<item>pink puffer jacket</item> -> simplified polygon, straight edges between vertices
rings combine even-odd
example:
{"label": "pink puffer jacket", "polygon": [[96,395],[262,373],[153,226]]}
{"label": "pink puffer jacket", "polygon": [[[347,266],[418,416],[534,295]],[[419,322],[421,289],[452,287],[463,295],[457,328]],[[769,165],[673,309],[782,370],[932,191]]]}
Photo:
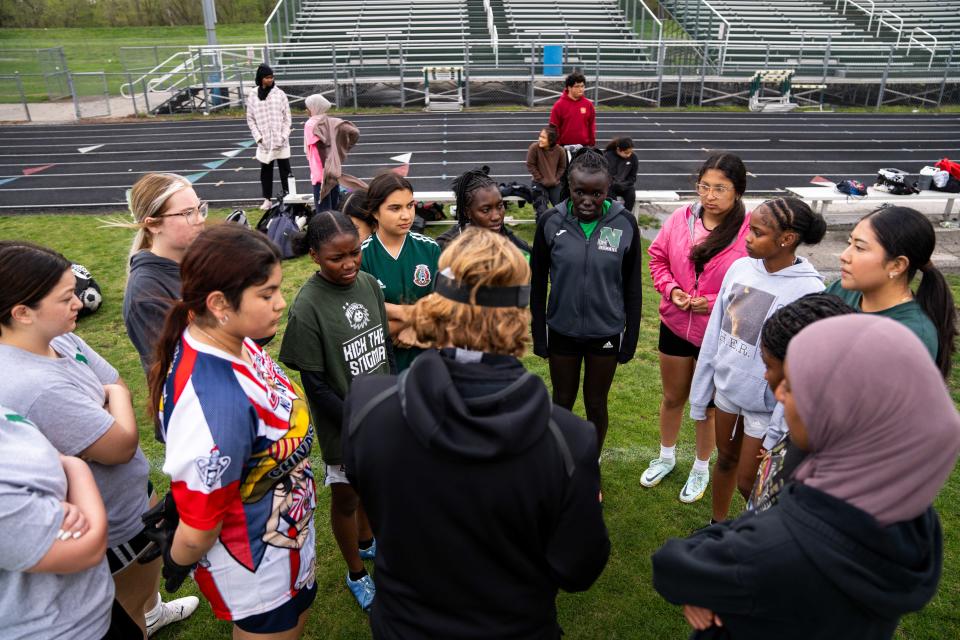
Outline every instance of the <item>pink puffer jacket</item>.
{"label": "pink puffer jacket", "polygon": [[736,241],[711,259],[697,279],[693,262],[689,258],[693,243],[695,216],[692,205],[685,205],[674,211],[664,224],[649,249],[651,273],[655,287],[661,296],[659,311],[661,320],[672,332],[696,346],[700,346],[710,316],[680,309],[670,301],[670,293],[676,286],[694,297],[703,296],[707,298],[711,312],[727,270],[734,261],[746,255],[745,239],[749,226],[749,211],[745,217]]}

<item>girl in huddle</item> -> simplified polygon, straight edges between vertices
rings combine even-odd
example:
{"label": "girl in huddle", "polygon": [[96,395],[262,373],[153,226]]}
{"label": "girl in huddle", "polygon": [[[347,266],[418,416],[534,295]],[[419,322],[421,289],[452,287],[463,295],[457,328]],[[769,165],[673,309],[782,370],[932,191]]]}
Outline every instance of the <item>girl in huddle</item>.
{"label": "girl in huddle", "polygon": [[0,370],[8,372],[0,386],[0,403],[34,423],[61,455],[84,458],[88,463],[106,508],[108,523],[108,565],[120,604],[141,629],[152,634],[162,626],[189,616],[200,602],[193,596],[163,604],[158,590],[161,568],[160,560],[140,562],[152,545],[141,517],[155,498],[149,480],[149,463],[139,446],[139,434],[129,389],[116,370],[81,338],[73,333],[81,303],[74,293],[75,281],[70,262],[52,249],[22,241],[1,241],[0,246]]}
{"label": "girl in huddle", "polygon": [[377,227],[377,223],[376,219],[367,209],[367,190],[363,188],[359,188],[354,190],[346,197],[341,206],[341,211],[351,219],[351,221],[358,231],[359,237],[361,243],[367,240],[375,231]]}
{"label": "girl in huddle", "polygon": [[[735,486],[746,496],[752,488],[757,469],[759,450],[775,404],[773,393],[764,380],[764,366],[760,353],[760,334],[765,321],[774,310],[806,294],[822,291],[824,287],[821,276],[807,260],[796,256],[796,248],[800,244],[818,244],[827,230],[825,220],[801,200],[794,198],[779,198],[765,202],[751,212],[746,240],[747,257],[735,261],[725,276],[707,327],[691,387],[690,414],[694,420],[704,420],[711,397],[716,405],[715,425],[718,456],[715,466],[712,496],[713,521],[726,520]],[[703,494],[709,481],[709,473],[700,473],[695,490]]]}
{"label": "girl in huddle", "polygon": [[[641,475],[640,484],[646,487],[657,486],[675,467],[675,449],[681,426],[684,406],[687,400],[704,333],[724,276],[732,263],[746,254],[745,240],[750,223],[742,200],[747,184],[747,170],[741,159],[734,154],[716,154],[707,159],[698,171],[696,187],[700,201],[677,209],[664,224],[649,249],[651,274],[657,291],[661,296],[658,352],[663,394],[659,410],[660,454]],[[690,503],[702,498],[709,475],[709,461],[715,447],[713,412],[710,408],[706,420],[696,422],[696,460],[679,497],[681,502]]]}
{"label": "girl in huddle", "polygon": [[[918,211],[905,207],[889,207],[879,209],[862,218],[850,235],[847,248],[840,256],[841,277],[826,290],[840,297],[858,311],[889,317],[905,325],[915,333],[935,360],[944,378],[949,377],[957,332],[955,306],[950,288],[943,275],[930,261],[935,248],[936,236],[931,222]],[[918,271],[923,274],[915,294],[909,286]]]}
{"label": "girl in huddle", "polygon": [[374,277],[383,291],[391,336],[396,347],[395,354],[398,372],[406,369],[421,351],[411,329],[404,330],[409,310],[418,299],[432,293],[441,249],[432,238],[410,231],[415,215],[415,204],[413,187],[406,179],[394,173],[383,173],[372,180],[367,191],[367,210],[377,223],[375,232],[361,244],[362,256],[361,269]]}
{"label": "girl in huddle", "polygon": [[504,223],[505,206],[497,183],[483,170],[470,170],[458,177],[453,183],[453,190],[456,196],[457,222],[453,227],[436,238],[437,244],[443,249],[461,234],[466,227],[470,225],[502,234],[528,258],[530,253],[529,245],[510,231]]}
{"label": "girl in huddle", "polygon": [[233,638],[298,638],[315,594],[315,546],[313,518],[316,500],[310,452],[315,435],[301,390],[254,340],[275,334],[285,305],[280,289],[282,277],[279,249],[263,234],[234,224],[222,224],[203,231],[189,248],[182,263],[182,299],[172,307],[158,342],[155,362],[150,375],[150,407],[158,412],[167,447],[162,471],[172,479],[166,502],[173,501],[180,520],[162,548],[167,591],[175,591],[191,572],[217,618],[233,622]]}
{"label": "girl in huddle", "polygon": [[587,418],[597,428],[598,454],[602,449],[608,425],[607,397],[618,365],[633,359],[638,339],[641,308],[641,244],[636,218],[620,204],[607,199],[610,177],[605,159],[597,150],[585,148],[576,152],[569,166],[567,180],[570,197],[539,217],[531,261],[532,276],[531,291],[532,328],[535,355],[548,359],[555,403],[571,410],[579,391],[581,368],[585,369],[583,379],[584,404]]}
{"label": "girl in huddle", "polygon": [[300,372],[325,465],[325,485],[331,488],[331,524],[334,536],[348,567],[347,584],[362,609],[368,610],[374,597],[374,585],[361,560],[375,558],[376,548],[370,526],[357,495],[345,477],[341,444],[344,399],[354,378],[362,374],[389,374],[391,350],[383,292],[374,277],[360,270],[361,254],[358,231],[348,216],[336,211],[324,211],[312,217],[305,231],[296,240],[318,266],[318,270],[302,287],[288,313],[288,320],[279,355],[280,362]]}
{"label": "girl in huddle", "polygon": [[203,229],[208,209],[207,203],[200,200],[189,181],[180,175],[169,173],[147,173],[135,183],[129,193],[130,210],[135,221],[115,220],[106,221],[108,226],[137,229],[128,258],[128,275],[124,295],[122,312],[127,334],[140,356],[141,365],[146,376],[152,362],[155,340],[161,329],[167,312],[174,301],[180,297],[180,274],[179,265],[187,248]]}
{"label": "girl in huddle", "polygon": [[[770,316],[764,325],[761,336],[761,355],[766,369],[764,374],[769,388],[776,391],[783,379],[784,360],[790,340],[807,326],[819,320],[840,315],[855,313],[854,309],[835,296],[827,293],[815,293],[806,295],[779,309]],[[784,417],[782,402],[777,402],[762,444],[761,457],[757,474],[748,502],[747,509],[759,511],[769,508],[776,500],[776,495],[803,456],[796,447],[788,447],[788,430]]]}
{"label": "girl in huddle", "polygon": [[785,640],[850,637],[873,640],[893,638],[902,615],[922,609],[936,594],[943,568],[942,527],[932,503],[955,467],[960,446],[960,418],[939,373],[914,334],[889,318],[855,314],[815,321],[791,340],[777,397],[783,405],[792,445],[807,453],[770,509],[701,529],[684,539],[670,539],[652,557],[654,588],[669,602],[682,606],[687,621],[695,630],[691,638],[781,638]]}

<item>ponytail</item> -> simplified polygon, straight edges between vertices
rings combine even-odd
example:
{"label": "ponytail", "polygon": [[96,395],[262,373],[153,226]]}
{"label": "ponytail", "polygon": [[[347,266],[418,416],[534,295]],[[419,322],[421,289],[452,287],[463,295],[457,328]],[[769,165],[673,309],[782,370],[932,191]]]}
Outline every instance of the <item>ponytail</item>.
{"label": "ponytail", "polygon": [[177,300],[168,311],[160,334],[155,344],[153,362],[148,374],[148,384],[149,396],[147,409],[155,424],[155,432],[157,439],[163,441],[158,413],[161,409],[161,402],[168,372],[176,355],[181,337],[190,322],[190,312],[186,303]]}
{"label": "ponytail", "polygon": [[954,342],[957,334],[954,300],[950,289],[943,275],[930,261],[935,248],[936,236],[932,223],[926,216],[911,208],[899,206],[876,209],[862,219],[868,222],[889,260],[902,256],[908,260],[907,283],[911,282],[918,271],[922,272],[922,279],[915,295],[916,301],[931,320],[937,330],[938,344],[936,363],[945,379],[949,376],[952,364],[952,356],[955,350]]}
{"label": "ponytail", "polygon": [[922,277],[915,296],[917,302],[932,321],[937,331],[938,345],[936,363],[945,379],[949,378],[952,365],[952,359],[955,349],[955,339],[957,335],[955,305],[951,290],[941,271],[929,262],[918,269],[922,272]]}

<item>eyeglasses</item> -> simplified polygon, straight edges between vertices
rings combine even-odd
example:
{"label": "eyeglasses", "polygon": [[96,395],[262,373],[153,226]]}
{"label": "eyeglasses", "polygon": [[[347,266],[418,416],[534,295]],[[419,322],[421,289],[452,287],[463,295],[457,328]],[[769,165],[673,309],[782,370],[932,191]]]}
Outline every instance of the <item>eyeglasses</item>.
{"label": "eyeglasses", "polygon": [[196,224],[207,219],[208,213],[209,203],[205,201],[201,201],[197,207],[179,212],[162,214],[154,216],[158,218],[180,216],[184,216],[188,224]]}
{"label": "eyeglasses", "polygon": [[697,183],[696,186],[697,193],[702,196],[705,196],[711,193],[721,197],[733,189],[726,186],[713,186],[702,183]]}

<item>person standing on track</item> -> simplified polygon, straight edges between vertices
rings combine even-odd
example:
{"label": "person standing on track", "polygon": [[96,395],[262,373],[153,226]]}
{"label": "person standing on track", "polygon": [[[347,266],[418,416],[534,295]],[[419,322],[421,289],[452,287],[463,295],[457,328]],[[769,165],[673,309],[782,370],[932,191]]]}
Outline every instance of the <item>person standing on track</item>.
{"label": "person standing on track", "polygon": [[567,76],[565,83],[565,89],[551,110],[549,122],[558,132],[557,143],[566,147],[575,146],[584,146],[593,147],[596,143],[596,115],[593,103],[585,97],[585,76],[579,72],[575,72]]}
{"label": "person standing on track", "polygon": [[279,169],[283,195],[289,192],[288,180],[291,175],[289,138],[292,126],[291,116],[287,96],[280,88],[275,86],[273,70],[266,63],[259,65],[256,74],[256,87],[249,91],[246,100],[246,120],[252,135],[257,144],[256,158],[261,165],[260,180],[264,200],[260,207],[264,211],[270,208],[273,191],[273,165],[276,160]]}
{"label": "person standing on track", "polygon": [[619,137],[614,139],[605,147],[604,154],[610,168],[611,180],[609,195],[610,199],[622,198],[624,207],[629,211],[633,212],[636,200],[635,184],[638,165],[638,159],[634,152],[632,139],[628,137]]}

